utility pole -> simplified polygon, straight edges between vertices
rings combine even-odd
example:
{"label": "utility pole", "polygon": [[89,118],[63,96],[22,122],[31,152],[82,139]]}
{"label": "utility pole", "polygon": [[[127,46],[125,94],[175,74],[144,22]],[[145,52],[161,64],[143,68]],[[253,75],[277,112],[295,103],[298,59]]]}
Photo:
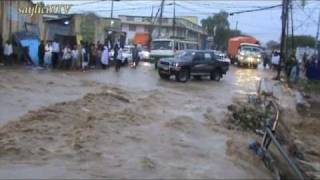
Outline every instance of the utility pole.
{"label": "utility pole", "polygon": [[292,53],[294,52],[295,47],[294,32],[294,27],[293,12],[293,3],[291,0],[290,4],[291,16],[291,39]]}
{"label": "utility pole", "polygon": [[151,22],[152,22],[154,11],[154,6],[152,5],[151,18]]}
{"label": "utility pole", "polygon": [[9,9],[10,13],[9,18],[10,19],[9,28],[9,35],[8,39],[11,41],[12,34],[11,36],[12,32],[12,1],[10,0],[9,3],[10,11]]}
{"label": "utility pole", "polygon": [[282,23],[281,40],[280,56],[279,67],[278,65],[277,75],[275,79],[280,80],[281,70],[282,63],[285,61],[285,50],[286,32],[286,28],[288,16],[288,1],[290,0],[282,0],[282,12],[281,17]]}
{"label": "utility pole", "polygon": [[235,30],[238,30],[238,21],[237,19],[236,24]]}
{"label": "utility pole", "polygon": [[318,51],[318,59],[320,59],[319,42],[318,44],[318,42],[320,30],[320,12],[319,10],[319,15],[318,24],[316,36],[315,41],[315,52]]}
{"label": "utility pole", "polygon": [[175,37],[176,25],[176,20],[175,5],[175,0],[173,0],[173,24],[172,28],[173,34],[173,39]]}
{"label": "utility pole", "polygon": [[[289,40],[290,40],[289,37],[289,16],[290,16],[289,14],[290,0],[287,0],[286,16],[287,16],[286,22],[286,26],[285,41],[284,45],[285,53],[282,64],[284,64],[284,70],[286,71],[288,68],[288,61],[290,57],[289,48],[290,47]],[[292,43],[293,36],[291,39],[291,45]]]}
{"label": "utility pole", "polygon": [[114,0],[111,0],[111,15],[110,16],[112,20],[113,17],[113,10]]}
{"label": "utility pole", "polygon": [[162,20],[163,15],[164,1],[166,0],[162,0],[161,2],[160,13],[160,17],[159,22],[160,20],[159,25],[158,37],[160,37],[161,32]]}

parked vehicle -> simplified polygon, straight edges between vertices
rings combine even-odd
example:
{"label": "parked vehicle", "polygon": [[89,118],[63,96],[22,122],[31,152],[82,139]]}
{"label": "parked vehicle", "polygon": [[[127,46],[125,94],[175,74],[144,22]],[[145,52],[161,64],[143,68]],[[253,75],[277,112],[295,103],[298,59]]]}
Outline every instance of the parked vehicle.
{"label": "parked vehicle", "polygon": [[173,74],[176,80],[181,82],[185,82],[189,80],[192,75],[195,79],[199,79],[204,76],[209,76],[211,80],[219,81],[222,77],[228,71],[229,67],[229,63],[219,59],[215,55],[214,51],[206,50],[186,50],[181,52],[172,58],[163,58],[159,60],[158,65],[158,70],[159,76],[163,79],[169,79]]}
{"label": "parked vehicle", "polygon": [[186,49],[198,49],[198,43],[196,42],[187,41],[176,39],[156,39],[151,42],[150,60],[151,62],[155,63],[155,68],[157,68],[157,65],[160,58],[173,57],[178,53]]}
{"label": "parked vehicle", "polygon": [[141,60],[146,60],[150,59],[150,53],[145,46],[140,45],[139,47],[138,45],[139,51],[139,56]]}
{"label": "parked vehicle", "polygon": [[217,60],[229,63],[230,65],[231,62],[227,55],[221,52],[215,52],[216,58]]}
{"label": "parked vehicle", "polygon": [[242,66],[244,65],[251,66],[255,68],[257,68],[258,65],[261,61],[262,63],[262,50],[260,46],[256,44],[242,43],[241,42],[240,47],[236,56],[238,66]]}
{"label": "parked vehicle", "polygon": [[242,43],[246,43],[257,44],[258,41],[255,38],[247,36],[237,36],[239,37],[234,37],[229,39],[228,44],[228,49],[227,54],[231,61],[231,64],[235,64],[233,63],[237,62],[236,56],[240,47],[241,42]]}
{"label": "parked vehicle", "polygon": [[[132,61],[132,52],[133,46],[131,45],[126,45],[123,50],[122,53],[122,57],[121,61],[123,65],[126,64],[127,64]],[[113,61],[114,59],[114,50],[112,49],[109,53],[110,60]]]}
{"label": "parked vehicle", "polygon": [[122,61],[122,64],[127,64],[131,62],[132,62],[132,49],[135,47],[131,45],[128,45],[124,47],[123,52],[123,57],[121,61]]}

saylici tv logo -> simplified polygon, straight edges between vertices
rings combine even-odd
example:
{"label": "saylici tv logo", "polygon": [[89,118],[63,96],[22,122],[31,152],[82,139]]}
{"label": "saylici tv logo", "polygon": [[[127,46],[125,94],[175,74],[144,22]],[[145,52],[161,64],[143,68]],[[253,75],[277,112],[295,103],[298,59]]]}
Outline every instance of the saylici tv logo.
{"label": "saylici tv logo", "polygon": [[70,10],[71,6],[72,5],[61,5],[63,4],[55,5],[45,5],[42,3],[38,3],[33,5],[25,7],[19,7],[18,11],[20,14],[24,14],[32,16],[36,14],[68,14]]}

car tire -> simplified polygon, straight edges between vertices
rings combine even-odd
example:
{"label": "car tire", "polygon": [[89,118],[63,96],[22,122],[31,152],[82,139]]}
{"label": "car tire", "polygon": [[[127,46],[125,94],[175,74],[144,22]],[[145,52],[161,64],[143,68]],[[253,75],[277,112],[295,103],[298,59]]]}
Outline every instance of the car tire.
{"label": "car tire", "polygon": [[201,76],[200,75],[196,75],[192,77],[194,77],[194,79],[199,80],[201,80]]}
{"label": "car tire", "polygon": [[214,71],[210,73],[210,78],[211,80],[220,81],[221,80],[221,76],[222,76],[221,72],[218,68],[217,70],[214,70]]}
{"label": "car tire", "polygon": [[181,69],[178,73],[177,71],[175,78],[176,76],[176,81],[181,82],[187,82],[189,80],[190,76],[189,70],[185,68]]}
{"label": "car tire", "polygon": [[163,74],[159,72],[159,75],[161,79],[168,80],[170,79],[170,75],[166,74]]}

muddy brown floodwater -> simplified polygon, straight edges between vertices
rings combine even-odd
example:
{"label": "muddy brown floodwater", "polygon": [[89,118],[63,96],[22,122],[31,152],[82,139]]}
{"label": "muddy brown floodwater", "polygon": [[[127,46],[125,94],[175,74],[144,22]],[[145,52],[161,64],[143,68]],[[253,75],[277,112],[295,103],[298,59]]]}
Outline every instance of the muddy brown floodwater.
{"label": "muddy brown floodwater", "polygon": [[[1,66],[0,73],[0,122],[2,126],[0,130],[0,178],[152,178],[257,178],[270,178],[270,174],[257,162],[251,159],[247,146],[249,139],[245,134],[238,135],[225,129],[220,123],[224,120],[227,106],[231,104],[234,97],[255,92],[257,79],[271,75],[267,70],[240,69],[232,67],[226,76],[219,83],[207,79],[199,80],[192,80],[187,83],[177,83],[173,80],[167,81],[161,80],[151,65],[143,62],[137,69],[124,68],[118,73],[111,69],[105,71],[99,70],[87,72],[66,72],[19,68],[8,70]],[[230,138],[244,143],[239,149],[235,146],[230,147]],[[236,156],[246,156],[250,160],[244,160]]]}

